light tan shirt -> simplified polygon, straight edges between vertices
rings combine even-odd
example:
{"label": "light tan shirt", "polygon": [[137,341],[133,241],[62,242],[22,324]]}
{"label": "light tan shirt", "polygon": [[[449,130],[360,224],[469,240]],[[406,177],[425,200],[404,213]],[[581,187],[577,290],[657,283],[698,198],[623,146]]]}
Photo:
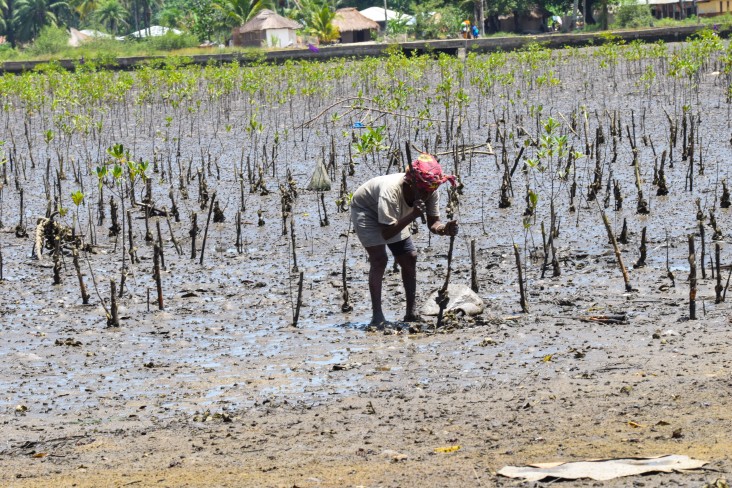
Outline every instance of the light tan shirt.
{"label": "light tan shirt", "polygon": [[[404,179],[404,173],[396,173],[373,178],[359,187],[354,194],[351,204],[352,218],[356,232],[363,245],[367,247],[382,244],[398,242],[410,236],[409,226],[405,227],[401,232],[388,240],[384,240],[381,233],[384,225],[392,225],[412,211],[413,207],[408,205],[404,199],[402,183]],[[427,215],[439,217],[439,192],[435,190],[425,202]]]}

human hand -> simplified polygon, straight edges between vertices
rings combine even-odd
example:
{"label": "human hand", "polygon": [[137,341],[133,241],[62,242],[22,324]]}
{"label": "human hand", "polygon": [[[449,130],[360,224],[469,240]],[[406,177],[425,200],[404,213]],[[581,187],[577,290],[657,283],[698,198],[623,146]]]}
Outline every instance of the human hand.
{"label": "human hand", "polygon": [[457,221],[456,220],[452,220],[447,222],[444,226],[443,235],[451,236],[455,236],[458,234],[459,230],[459,226]]}

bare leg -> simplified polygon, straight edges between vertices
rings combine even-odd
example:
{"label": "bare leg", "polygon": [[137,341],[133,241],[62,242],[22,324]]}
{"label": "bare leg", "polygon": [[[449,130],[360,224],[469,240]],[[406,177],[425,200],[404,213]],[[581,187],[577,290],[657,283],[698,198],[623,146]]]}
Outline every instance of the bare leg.
{"label": "bare leg", "polygon": [[406,321],[421,320],[415,309],[416,295],[416,271],[417,253],[413,251],[402,254],[395,258],[401,269],[402,279],[406,297],[406,313],[404,319]]}
{"label": "bare leg", "polygon": [[381,300],[383,279],[386,267],[388,263],[388,257],[386,253],[385,245],[378,245],[365,248],[369,256],[370,265],[369,276],[369,289],[372,306],[372,314],[371,325],[378,325],[385,323],[385,318],[382,309],[382,304]]}

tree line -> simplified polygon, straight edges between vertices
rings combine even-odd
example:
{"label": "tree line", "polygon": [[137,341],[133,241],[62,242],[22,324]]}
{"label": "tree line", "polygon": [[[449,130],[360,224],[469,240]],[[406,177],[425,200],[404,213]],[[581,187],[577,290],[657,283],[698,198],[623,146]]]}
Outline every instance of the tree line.
{"label": "tree line", "polygon": [[582,10],[586,23],[595,23],[591,13],[595,8],[605,12],[610,3],[617,3],[624,0],[463,0],[456,2],[445,0],[388,0],[384,2],[373,0],[0,0],[0,35],[5,37],[7,45],[14,47],[32,42],[40,33],[44,27],[51,26],[66,28],[91,29],[117,36],[123,36],[154,25],[176,28],[194,35],[201,41],[206,40],[225,42],[231,35],[231,29],[247,22],[263,9],[269,9],[296,20],[305,26],[305,32],[327,40],[338,33],[332,29],[332,22],[337,8],[352,7],[362,10],[375,4],[414,17],[409,23],[406,16],[388,22],[387,31],[393,33],[408,33],[417,38],[448,38],[457,35],[462,21],[467,20],[479,26],[481,33],[498,31],[499,15],[513,14],[515,18],[536,8],[547,18],[553,15],[563,15]]}

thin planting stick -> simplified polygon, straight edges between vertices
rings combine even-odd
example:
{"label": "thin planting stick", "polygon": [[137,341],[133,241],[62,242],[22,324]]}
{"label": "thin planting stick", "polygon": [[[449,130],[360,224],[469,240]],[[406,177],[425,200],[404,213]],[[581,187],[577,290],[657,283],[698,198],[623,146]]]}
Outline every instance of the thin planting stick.
{"label": "thin planting stick", "polygon": [[607,217],[604,211],[600,208],[602,218],[609,238],[613,246],[615,256],[622,273],[625,284],[625,288],[627,292],[634,291],[630,283],[628,272],[623,263],[621,253]]}
{"label": "thin planting stick", "polygon": [[203,264],[205,248],[206,244],[208,230],[211,219],[212,211],[214,206],[214,202],[216,198],[216,191],[212,194],[206,225],[204,231],[204,233],[199,264],[201,265]]}
{"label": "thin planting stick", "polygon": [[436,299],[439,309],[436,327],[438,328],[442,325],[443,315],[446,306],[449,301],[448,288],[451,271],[451,264],[454,246],[455,235],[451,235],[450,238],[449,249],[447,259],[447,269],[445,281],[442,287],[438,292]]}
{"label": "thin planting stick", "polygon": [[519,285],[520,298],[520,302],[521,308],[523,313],[528,313],[528,304],[523,277],[522,267],[520,257],[520,253],[518,245],[514,243],[514,254],[517,268]]}
{"label": "thin planting stick", "polygon": [[690,234],[688,237],[689,254],[688,259],[690,266],[689,282],[690,286],[689,295],[689,320],[696,320],[696,306],[697,284],[697,277],[696,262],[695,249],[694,236]]}

